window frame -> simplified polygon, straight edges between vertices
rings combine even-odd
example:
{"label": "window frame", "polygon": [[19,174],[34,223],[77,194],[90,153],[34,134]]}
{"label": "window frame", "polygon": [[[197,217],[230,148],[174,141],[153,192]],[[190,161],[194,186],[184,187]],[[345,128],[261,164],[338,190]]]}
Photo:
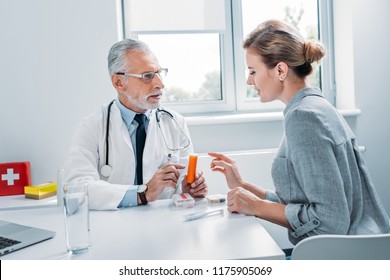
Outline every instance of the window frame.
{"label": "window frame", "polygon": [[225,25],[226,27],[224,32],[211,30],[205,31],[182,30],[178,31],[155,31],[157,32],[149,31],[133,32],[127,29],[124,9],[125,5],[124,0],[121,0],[123,37],[126,38],[138,39],[138,35],[163,34],[187,34],[218,33],[219,37],[220,47],[219,45],[220,59],[221,92],[222,100],[211,100],[187,102],[174,102],[165,104],[168,107],[176,111],[187,115],[196,114],[203,114],[213,112],[218,112],[235,111],[235,94],[234,63],[231,57],[233,57],[232,34],[232,25],[230,0],[225,0]]}
{"label": "window frame", "polygon": [[325,97],[329,102],[335,106],[337,106],[336,101],[336,97],[337,93],[336,88],[335,61],[334,34],[333,32],[334,28],[333,5],[333,0],[317,0],[319,9],[318,13],[319,17],[319,36],[326,49],[326,54],[321,63],[321,88],[323,93]]}
{"label": "window frame", "polygon": [[[183,30],[166,32],[162,31],[152,32],[154,31],[131,32],[126,26],[125,9],[125,0],[120,0],[122,34],[123,38],[127,38],[138,39],[138,35],[163,34],[185,34],[218,33],[219,37],[220,45],[219,49],[220,53],[221,92],[222,100],[193,101],[194,102],[175,102],[163,104],[172,109],[187,116],[204,115],[216,113],[222,114],[227,112],[237,114],[255,112],[265,113],[272,112],[281,112],[285,105],[279,101],[264,103],[249,101],[246,97],[246,74],[244,56],[244,51],[242,47],[242,41],[244,37],[242,17],[241,0],[225,0],[225,31],[189,31]],[[321,62],[320,72],[321,78],[320,82],[324,95],[332,104],[336,106],[336,92],[334,50],[333,21],[333,0],[317,0],[319,22],[318,23],[320,41],[326,46],[327,54]]]}

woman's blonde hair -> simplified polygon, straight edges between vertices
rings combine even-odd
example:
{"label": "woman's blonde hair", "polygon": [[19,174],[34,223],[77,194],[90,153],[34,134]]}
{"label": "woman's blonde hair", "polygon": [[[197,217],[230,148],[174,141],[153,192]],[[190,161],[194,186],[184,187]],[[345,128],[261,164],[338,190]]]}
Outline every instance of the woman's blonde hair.
{"label": "woman's blonde hair", "polygon": [[319,62],[321,58],[325,56],[325,49],[321,43],[317,41],[305,41],[304,39],[296,29],[281,21],[277,20],[268,20],[257,26],[257,28],[250,33],[243,43],[243,47],[246,49],[250,49],[256,52],[267,66],[270,69],[274,68],[279,62],[285,62],[299,78],[304,78],[310,74],[313,69],[311,64],[314,62]]}

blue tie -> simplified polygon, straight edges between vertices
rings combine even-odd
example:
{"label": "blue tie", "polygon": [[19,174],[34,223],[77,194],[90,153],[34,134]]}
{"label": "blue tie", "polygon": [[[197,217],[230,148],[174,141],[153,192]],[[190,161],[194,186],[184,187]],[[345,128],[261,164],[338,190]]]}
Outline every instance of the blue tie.
{"label": "blue tie", "polygon": [[143,163],[143,153],[145,144],[146,134],[145,121],[146,123],[146,116],[143,114],[137,114],[134,119],[138,124],[138,126],[136,132],[136,155],[137,159],[136,172],[137,177],[136,181],[138,185],[144,184],[143,183],[143,167],[142,169]]}

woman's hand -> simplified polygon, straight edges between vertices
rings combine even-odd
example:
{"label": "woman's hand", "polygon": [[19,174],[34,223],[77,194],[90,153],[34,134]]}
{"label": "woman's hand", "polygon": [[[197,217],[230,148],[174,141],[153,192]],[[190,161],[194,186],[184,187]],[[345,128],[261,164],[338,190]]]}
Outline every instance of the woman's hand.
{"label": "woman's hand", "polygon": [[258,209],[261,205],[262,200],[254,194],[247,190],[241,187],[237,187],[228,192],[227,199],[227,207],[230,212],[235,212],[253,216],[258,216]]}
{"label": "woman's hand", "polygon": [[240,187],[237,187],[229,192],[227,196],[227,203],[228,211],[240,213],[261,218],[285,227],[287,228],[291,228],[290,224],[285,215],[285,209],[286,205],[265,200],[260,198],[250,191]]}
{"label": "woman's hand", "polygon": [[236,165],[235,161],[225,155],[220,153],[211,152],[207,154],[213,157],[214,157],[211,162],[210,167],[211,168],[213,172],[214,171],[220,172],[224,174],[229,188],[233,189],[237,187],[243,186],[245,182],[243,181]]}

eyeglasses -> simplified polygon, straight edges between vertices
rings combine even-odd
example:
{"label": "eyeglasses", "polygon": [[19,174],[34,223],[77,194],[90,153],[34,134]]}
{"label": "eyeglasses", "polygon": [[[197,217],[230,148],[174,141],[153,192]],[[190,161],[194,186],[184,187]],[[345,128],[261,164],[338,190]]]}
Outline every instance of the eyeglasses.
{"label": "eyeglasses", "polygon": [[161,79],[162,78],[166,77],[168,70],[167,68],[162,68],[157,71],[145,72],[147,73],[139,74],[135,74],[120,72],[114,74],[120,75],[134,77],[141,79],[145,82],[147,83],[152,81],[157,73]]}

